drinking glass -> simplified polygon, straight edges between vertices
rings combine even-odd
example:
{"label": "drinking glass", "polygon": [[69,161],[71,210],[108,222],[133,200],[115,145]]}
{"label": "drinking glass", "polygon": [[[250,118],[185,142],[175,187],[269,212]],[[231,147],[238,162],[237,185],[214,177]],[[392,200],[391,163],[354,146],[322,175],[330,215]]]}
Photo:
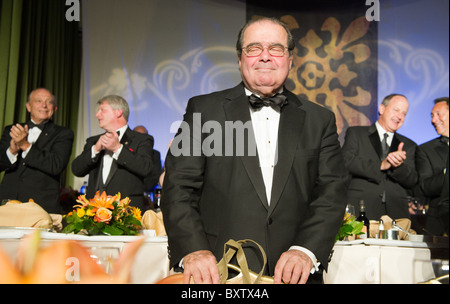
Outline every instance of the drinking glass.
{"label": "drinking glass", "polygon": [[356,216],[355,209],[356,208],[352,205],[351,204],[347,204],[346,207],[345,212],[351,215]]}
{"label": "drinking glass", "polygon": [[91,255],[90,255],[96,262],[98,264],[103,268],[106,274],[112,274],[114,269],[114,265],[118,258],[120,253],[120,249],[117,247],[91,247],[90,249]]}
{"label": "drinking glass", "polygon": [[449,261],[440,259],[433,259],[423,260],[419,259],[414,261],[414,265],[413,269],[414,273],[414,283],[433,284],[449,284]]}

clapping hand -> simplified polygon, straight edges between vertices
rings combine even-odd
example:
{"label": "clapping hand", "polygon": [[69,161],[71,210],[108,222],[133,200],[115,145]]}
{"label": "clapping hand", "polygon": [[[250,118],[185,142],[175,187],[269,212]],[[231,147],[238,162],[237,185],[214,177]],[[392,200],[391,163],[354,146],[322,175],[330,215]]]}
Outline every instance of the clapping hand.
{"label": "clapping hand", "polygon": [[24,151],[28,149],[31,144],[27,141],[28,135],[28,127],[27,125],[23,126],[19,124],[15,124],[17,125],[13,125],[10,131],[11,140],[10,145],[10,151],[14,154],[18,153],[19,149],[23,150]]}
{"label": "clapping hand", "polygon": [[95,149],[97,153],[98,152],[102,150],[106,150],[110,151],[114,153],[115,152],[119,149],[121,145],[120,143],[118,134],[115,132],[107,132],[101,136],[95,145]]}

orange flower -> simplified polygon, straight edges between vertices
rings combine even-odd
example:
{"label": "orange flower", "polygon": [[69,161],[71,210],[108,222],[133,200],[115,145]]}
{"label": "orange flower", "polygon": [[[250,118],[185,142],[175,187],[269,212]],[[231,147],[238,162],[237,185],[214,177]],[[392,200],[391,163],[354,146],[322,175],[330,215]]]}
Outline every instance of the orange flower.
{"label": "orange flower", "polygon": [[100,209],[99,207],[94,218],[95,221],[100,222],[108,223],[111,219],[112,217],[112,211],[108,209],[101,207]]}
{"label": "orange flower", "polygon": [[86,195],[84,194],[85,195],[80,195],[76,201],[83,207],[85,208],[89,205],[89,201],[90,200],[86,199]]}
{"label": "orange flower", "polygon": [[[87,284],[108,284],[117,283],[119,284],[130,283],[132,267],[134,263],[136,254],[143,243],[144,238],[138,238],[134,241],[126,245],[115,264],[113,274],[109,276],[91,257],[88,248],[83,246],[81,242],[70,240],[60,240],[53,242],[47,246],[40,246],[40,231],[37,230],[27,235],[22,239],[16,259],[16,264],[12,261],[9,255],[0,248],[0,284],[21,284],[25,283],[38,284],[68,284],[72,283]],[[74,275],[78,271],[78,276]]]}
{"label": "orange flower", "polygon": [[106,192],[103,192],[101,195],[99,191],[97,191],[94,197],[94,198],[89,201],[89,204],[94,207],[92,211],[95,212],[100,208],[104,208],[112,210],[114,210],[113,202],[115,202],[117,198],[117,194],[116,196],[107,196]]}

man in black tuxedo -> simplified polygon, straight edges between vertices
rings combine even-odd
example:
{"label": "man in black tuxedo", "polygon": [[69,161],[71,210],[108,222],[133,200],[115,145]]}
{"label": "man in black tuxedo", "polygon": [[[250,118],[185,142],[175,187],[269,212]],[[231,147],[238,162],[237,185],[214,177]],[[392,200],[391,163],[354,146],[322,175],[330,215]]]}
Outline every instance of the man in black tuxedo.
{"label": "man in black tuxedo", "polygon": [[0,170],[5,172],[0,188],[0,201],[11,199],[26,202],[32,199],[49,213],[61,213],[61,208],[59,200],[60,178],[68,163],[72,149],[74,134],[70,129],[54,124],[51,118],[57,109],[56,98],[47,89],[39,88],[31,92],[26,103],[27,111],[31,114],[29,123],[8,126],[4,129],[0,144]]}
{"label": "man in black tuxedo", "polygon": [[347,129],[343,151],[345,162],[351,176],[348,194],[348,202],[358,206],[360,200],[365,200],[366,214],[370,220],[379,220],[382,215],[387,215],[394,219],[410,217],[408,195],[417,182],[417,173],[415,167],[415,155],[417,145],[411,140],[397,133],[404,121],[409,107],[409,103],[405,96],[398,94],[392,94],[385,97],[379,108],[379,117],[376,123],[369,126],[363,126],[351,127]]}
{"label": "man in black tuxedo", "polygon": [[[170,266],[175,266],[182,262],[185,283],[192,276],[195,282],[219,283],[217,262],[223,255],[224,244],[229,240],[253,239],[262,246],[268,257],[267,274],[274,276],[275,283],[305,283],[312,272],[316,271],[319,264],[326,269],[335,237],[342,222],[346,201],[346,173],[337,134],[334,113],[307,100],[301,100],[283,87],[293,62],[292,53],[295,45],[289,29],[277,19],[264,19],[250,21],[240,32],[237,47],[242,83],[233,88],[203,96],[198,96],[189,100],[183,122],[170,148],[165,162],[166,174],[164,181],[161,206],[169,243]],[[261,255],[248,249],[246,253],[250,269],[257,272],[262,268]]]}
{"label": "man in black tuxedo", "polygon": [[446,97],[436,99],[431,114],[433,125],[440,136],[419,146],[416,156],[416,164],[419,177],[419,194],[425,201],[429,208],[426,217],[425,230],[433,235],[441,235],[445,233],[444,224],[440,215],[440,198],[443,188],[449,188],[448,183],[444,183],[446,171],[446,167],[449,155],[449,99]]}
{"label": "man in black tuxedo", "polygon": [[97,101],[98,109],[96,116],[99,122],[99,126],[107,132],[88,138],[82,152],[72,163],[72,171],[75,176],[83,177],[89,174],[88,186],[86,193],[86,198],[93,198],[97,191],[105,191],[109,195],[114,195],[120,192],[122,197],[129,197],[131,201],[130,205],[145,210],[144,197],[145,190],[143,179],[150,174],[153,167],[153,146],[154,140],[152,136],[131,130],[127,125],[129,114],[128,103],[122,97],[115,95],[109,95]]}
{"label": "man in black tuxedo", "polygon": [[[154,149],[153,150],[153,167],[151,172],[149,176],[145,177],[144,182],[146,192],[152,192],[157,185],[158,185],[160,176],[162,173],[161,159],[161,155],[159,151]],[[148,131],[144,126],[140,125],[136,126],[133,130],[140,133],[147,134],[148,134]]]}

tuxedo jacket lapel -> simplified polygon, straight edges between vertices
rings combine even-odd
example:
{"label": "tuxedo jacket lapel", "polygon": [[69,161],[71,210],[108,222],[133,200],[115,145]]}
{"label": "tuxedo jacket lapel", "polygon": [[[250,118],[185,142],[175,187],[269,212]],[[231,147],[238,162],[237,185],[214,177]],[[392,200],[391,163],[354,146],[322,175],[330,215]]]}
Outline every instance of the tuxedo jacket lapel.
{"label": "tuxedo jacket lapel", "polygon": [[[248,123],[248,137],[244,139],[246,152],[240,158],[249,178],[251,181],[261,201],[266,209],[268,209],[268,203],[265,190],[265,187],[260,167],[258,155],[254,156],[248,154],[249,146],[257,147],[252,123]],[[242,83],[233,89],[230,94],[225,98],[229,101],[224,104],[226,120],[233,122],[240,121],[244,124],[251,121],[248,98],[245,93]],[[233,135],[233,146],[235,149],[233,152],[234,154],[236,150],[236,137]]]}
{"label": "tuxedo jacket lapel", "polygon": [[449,146],[445,143],[441,142],[440,138],[436,143],[435,148],[434,146],[434,151],[436,155],[435,157],[439,157],[442,161],[444,163],[446,163],[448,160],[449,150]]}
{"label": "tuxedo jacket lapel", "polygon": [[278,134],[277,155],[277,161],[274,168],[273,182],[271,196],[270,211],[274,210],[280,198],[293,165],[296,151],[303,131],[303,127],[305,119],[305,113],[301,108],[301,103],[295,95],[285,90],[285,94],[287,95],[288,104],[283,107],[281,111]]}
{"label": "tuxedo jacket lapel", "polygon": [[46,147],[48,142],[51,140],[55,131],[53,122],[52,121],[48,121],[50,122],[47,122],[35,144],[38,147],[42,149],[42,148]]}
{"label": "tuxedo jacket lapel", "polygon": [[[129,128],[128,127],[122,138],[120,142],[123,146],[122,150],[123,149],[128,149],[129,146],[132,141],[132,135]],[[115,174],[118,169],[117,160],[113,158],[112,160],[111,167],[109,173],[109,174],[104,185],[107,186],[111,181]]]}
{"label": "tuxedo jacket lapel", "polygon": [[399,145],[401,142],[401,141],[398,137],[396,133],[395,132],[389,149],[389,153],[393,152],[398,150]]}
{"label": "tuxedo jacket lapel", "polygon": [[382,152],[381,143],[379,135],[376,128],[375,124],[372,124],[368,129],[368,133],[369,139],[377,155],[381,158]]}

